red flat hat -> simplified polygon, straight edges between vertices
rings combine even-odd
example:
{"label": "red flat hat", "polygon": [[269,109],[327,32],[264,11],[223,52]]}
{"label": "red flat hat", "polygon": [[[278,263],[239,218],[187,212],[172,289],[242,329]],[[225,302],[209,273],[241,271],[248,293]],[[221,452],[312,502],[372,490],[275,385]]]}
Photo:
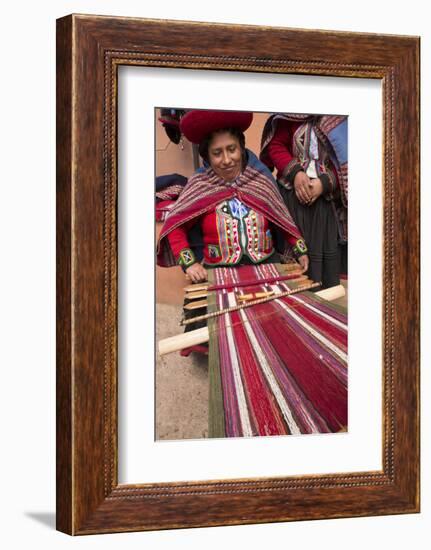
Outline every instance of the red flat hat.
{"label": "red flat hat", "polygon": [[192,110],[185,114],[180,121],[180,130],[190,142],[198,144],[208,135],[214,131],[226,128],[238,128],[243,132],[248,129],[251,124],[253,117],[253,112],[199,110]]}

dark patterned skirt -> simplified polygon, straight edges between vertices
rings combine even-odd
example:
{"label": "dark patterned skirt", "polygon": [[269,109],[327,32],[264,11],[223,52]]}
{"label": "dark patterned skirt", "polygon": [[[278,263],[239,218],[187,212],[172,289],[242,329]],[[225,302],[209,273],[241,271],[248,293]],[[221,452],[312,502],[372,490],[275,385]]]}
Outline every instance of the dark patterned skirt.
{"label": "dark patterned skirt", "polygon": [[279,186],[282,195],[286,205],[300,230],[307,244],[310,264],[307,274],[310,279],[323,283],[321,288],[327,288],[340,284],[340,272],[341,250],[338,239],[338,227],[332,202],[320,197],[310,206],[302,205],[297,198],[294,189],[287,189],[283,186]]}

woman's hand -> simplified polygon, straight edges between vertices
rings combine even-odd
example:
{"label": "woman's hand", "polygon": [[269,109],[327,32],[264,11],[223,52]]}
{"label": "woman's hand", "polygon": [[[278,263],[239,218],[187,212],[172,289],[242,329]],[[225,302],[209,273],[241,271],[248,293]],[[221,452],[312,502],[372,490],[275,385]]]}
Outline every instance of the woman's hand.
{"label": "woman's hand", "polygon": [[308,255],[304,254],[305,255],[300,256],[297,261],[298,261],[301,267],[302,274],[303,273],[304,273],[308,270],[309,264],[309,259]]}
{"label": "woman's hand", "polygon": [[323,186],[321,181],[319,178],[315,178],[310,180],[309,191],[310,194],[311,192],[311,199],[308,204],[310,205],[314,203],[317,199],[323,192]]}
{"label": "woman's hand", "polygon": [[208,277],[207,276],[207,272],[205,268],[199,263],[194,263],[194,264],[187,268],[185,272],[186,272],[186,276],[194,283],[197,283],[206,281]]}
{"label": "woman's hand", "polygon": [[295,176],[294,181],[294,185],[295,193],[300,203],[305,205],[309,203],[312,198],[312,194],[310,189],[311,185],[310,179],[304,171],[299,171]]}

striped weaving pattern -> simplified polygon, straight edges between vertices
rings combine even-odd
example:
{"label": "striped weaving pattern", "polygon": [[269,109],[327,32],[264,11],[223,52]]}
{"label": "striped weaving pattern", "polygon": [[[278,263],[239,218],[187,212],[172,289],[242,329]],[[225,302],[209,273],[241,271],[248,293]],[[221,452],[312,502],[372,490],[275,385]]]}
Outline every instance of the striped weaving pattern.
{"label": "striped weaving pattern", "polygon": [[[347,429],[347,315],[344,309],[318,298],[311,292],[302,292],[217,317],[209,322],[210,339],[209,350],[210,378],[210,437],[232,437],[340,432]],[[273,282],[280,274],[276,263],[258,266],[243,266],[236,268],[218,268],[211,271],[211,283],[227,287],[210,293],[209,311],[230,307],[238,304],[238,295],[273,290],[276,294],[294,288],[298,283],[293,280]],[[236,282],[256,280],[253,286],[235,286]]]}

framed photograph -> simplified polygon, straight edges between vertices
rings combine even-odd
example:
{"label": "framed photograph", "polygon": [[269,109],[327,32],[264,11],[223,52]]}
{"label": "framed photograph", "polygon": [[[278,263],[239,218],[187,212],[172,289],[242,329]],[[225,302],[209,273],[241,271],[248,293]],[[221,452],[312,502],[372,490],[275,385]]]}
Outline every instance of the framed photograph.
{"label": "framed photograph", "polygon": [[419,38],[413,37],[107,17],[71,15],[57,20],[57,529],[71,535],[419,512]]}

